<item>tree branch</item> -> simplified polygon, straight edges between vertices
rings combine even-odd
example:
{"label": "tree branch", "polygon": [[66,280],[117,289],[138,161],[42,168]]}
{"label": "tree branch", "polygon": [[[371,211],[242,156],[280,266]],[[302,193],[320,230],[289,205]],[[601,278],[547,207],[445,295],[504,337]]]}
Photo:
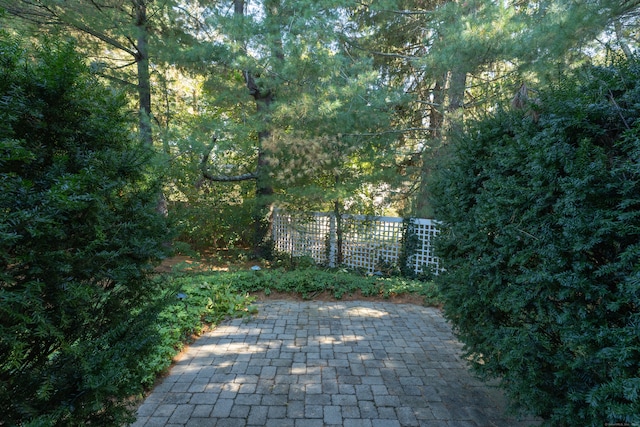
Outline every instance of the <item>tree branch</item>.
{"label": "tree branch", "polygon": [[257,179],[257,175],[255,172],[247,173],[239,175],[232,176],[222,175],[213,175],[208,171],[207,167],[207,163],[211,152],[215,146],[215,143],[218,139],[214,136],[212,139],[212,143],[205,153],[201,162],[200,168],[202,173],[203,177],[208,180],[218,182],[235,182],[251,180]]}
{"label": "tree branch", "polygon": [[136,58],[136,52],[128,48],[116,39],[102,32],[92,29],[75,19],[67,17],[63,10],[62,14],[59,11],[49,7],[28,1],[17,2],[14,0],[0,0],[0,7],[4,8],[8,14],[18,17],[37,24],[54,24],[63,25],[92,36],[111,46],[121,50]]}
{"label": "tree branch", "polygon": [[411,132],[430,132],[436,129],[425,127],[413,127],[411,128],[407,128],[382,131],[378,132],[366,133],[346,133],[341,135],[343,136],[366,137],[375,136],[387,134],[399,134]]}
{"label": "tree branch", "polygon": [[421,57],[410,55],[406,55],[394,53],[383,52],[366,49],[357,45],[351,42],[350,45],[359,50],[361,50],[376,56],[388,57],[407,60],[415,60]]}
{"label": "tree branch", "polygon": [[135,89],[139,86],[135,83],[133,83],[117,77],[109,75],[105,73],[99,71],[95,71],[94,74],[103,78],[107,79],[125,87]]}
{"label": "tree branch", "polygon": [[253,180],[257,179],[256,173],[248,173],[234,176],[220,175],[212,175],[205,170],[203,170],[203,177],[210,181],[221,182],[235,182]]}

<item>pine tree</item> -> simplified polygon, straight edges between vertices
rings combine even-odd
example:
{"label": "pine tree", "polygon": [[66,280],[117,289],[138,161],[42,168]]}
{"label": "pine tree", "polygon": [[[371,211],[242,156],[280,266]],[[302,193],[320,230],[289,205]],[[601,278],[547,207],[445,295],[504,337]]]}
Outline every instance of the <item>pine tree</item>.
{"label": "pine tree", "polygon": [[407,190],[413,197],[413,206],[407,208],[408,214],[429,215],[429,177],[433,169],[447,154],[446,143],[452,134],[460,131],[465,120],[480,117],[514,95],[522,84],[537,86],[554,79],[558,71],[575,66],[588,58],[583,49],[610,25],[637,10],[639,2],[603,0],[591,2],[545,0],[539,2],[495,1],[398,0],[378,2],[362,2],[356,20],[360,33],[365,34],[357,42],[359,47],[373,54],[391,84],[404,87],[414,98],[395,118],[399,128],[408,130],[401,137],[402,149],[397,168],[407,177]]}
{"label": "pine tree", "polygon": [[[255,150],[255,169],[248,173],[232,176],[205,171],[206,178],[216,181],[256,180],[257,193],[255,221],[259,223],[266,218],[274,196],[290,205],[331,206],[348,198],[365,183],[376,181],[377,165],[388,161],[391,150],[388,131],[388,118],[399,101],[399,97],[386,90],[370,60],[364,55],[346,50],[343,41],[347,35],[340,27],[346,23],[346,9],[333,2],[308,2],[267,1],[260,4],[261,10],[246,10],[244,2],[236,1],[233,16],[214,9],[207,21],[226,36],[225,43],[231,47],[228,58],[221,58],[221,63],[234,69],[238,79],[210,80],[222,93],[235,92],[234,101],[252,102],[253,108],[243,108],[242,124],[226,122],[217,130],[216,146],[209,147],[205,157],[224,151],[235,138],[237,148],[242,143],[251,142],[246,151]],[[266,227],[258,227],[256,244],[264,242]]]}

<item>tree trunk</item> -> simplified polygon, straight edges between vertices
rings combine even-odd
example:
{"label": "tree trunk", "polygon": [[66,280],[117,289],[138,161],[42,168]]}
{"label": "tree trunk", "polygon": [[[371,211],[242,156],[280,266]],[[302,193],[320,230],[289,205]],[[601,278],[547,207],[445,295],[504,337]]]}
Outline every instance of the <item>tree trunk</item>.
{"label": "tree trunk", "polygon": [[462,121],[462,111],[464,104],[464,98],[466,87],[467,72],[463,69],[450,71],[449,78],[449,86],[448,93],[449,103],[447,107],[448,125],[448,132],[454,132],[460,129]]}
{"label": "tree trunk", "polygon": [[[260,258],[270,257],[270,238],[272,199],[274,191],[270,181],[269,174],[270,165],[268,155],[264,147],[264,141],[270,137],[270,130],[263,130],[258,133],[258,156],[256,170],[256,202],[252,218],[254,225],[254,234],[253,251],[256,256]],[[256,98],[257,110],[262,112],[266,111],[270,108],[272,101],[272,96],[268,95],[264,99]]]}
{"label": "tree trunk", "polygon": [[429,122],[431,142],[431,147],[422,151],[421,156],[420,185],[413,209],[413,215],[419,217],[428,218],[433,216],[432,209],[429,202],[429,194],[428,181],[432,173],[434,160],[437,159],[439,146],[443,143],[442,138],[442,131],[444,120],[444,116],[443,112],[445,93],[444,88],[446,81],[446,75],[436,81],[432,91],[433,97],[429,112]]}
{"label": "tree trunk", "polygon": [[[136,20],[135,25],[137,33],[136,36],[136,53],[135,57],[137,69],[137,76],[138,82],[137,86],[139,102],[139,123],[140,141],[148,147],[153,147],[153,137],[151,123],[151,116],[152,108],[149,57],[148,40],[149,31],[146,4],[146,0],[135,0],[135,6]],[[163,216],[168,216],[168,205],[165,197],[162,191],[159,191],[156,209],[157,213]]]}
{"label": "tree trunk", "polygon": [[340,208],[341,204],[339,200],[334,201],[334,213],[336,224],[336,267],[340,267],[344,262],[343,247],[343,229],[342,216]]}
{"label": "tree trunk", "polygon": [[[270,237],[272,196],[274,192],[269,176],[269,156],[265,149],[265,141],[270,137],[271,133],[269,129],[270,125],[268,117],[270,109],[274,100],[274,96],[270,89],[266,89],[259,87],[251,71],[245,69],[243,73],[247,89],[255,101],[257,112],[263,121],[263,129],[258,132],[258,158],[255,172],[256,186],[256,201],[252,217],[254,232],[252,250],[256,258],[270,257]],[[234,14],[238,17],[243,17],[245,12],[245,0],[234,0]],[[266,8],[267,16],[272,12],[272,8]]]}
{"label": "tree trunk", "polygon": [[617,39],[620,46],[624,53],[627,60],[632,60],[634,57],[633,53],[630,48],[628,44],[624,40],[624,36],[621,21],[617,19],[614,23],[614,27]]}
{"label": "tree trunk", "polygon": [[148,24],[145,0],[135,0],[136,12],[136,28],[137,32],[136,43],[137,51],[136,58],[138,85],[139,107],[139,123],[140,137],[142,142],[149,146],[153,146],[153,138],[150,119],[151,115],[151,92],[149,63],[148,44]]}

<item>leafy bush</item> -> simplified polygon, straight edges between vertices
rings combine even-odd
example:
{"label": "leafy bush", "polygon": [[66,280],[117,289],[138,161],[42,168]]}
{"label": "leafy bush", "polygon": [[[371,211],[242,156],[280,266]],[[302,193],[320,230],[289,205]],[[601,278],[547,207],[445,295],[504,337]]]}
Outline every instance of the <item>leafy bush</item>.
{"label": "leafy bush", "polygon": [[163,218],[155,213],[158,186],[148,178],[152,153],[131,140],[125,101],[93,80],[71,45],[51,43],[30,53],[0,33],[0,217],[0,399],[1,418],[6,425],[121,425],[129,417],[125,399],[141,390],[141,379],[145,374],[138,363],[154,346],[156,317],[159,286],[148,279],[152,261],[162,256],[162,243],[167,237]]}
{"label": "leafy bush", "polygon": [[186,199],[186,202],[169,201],[169,218],[179,234],[178,240],[187,243],[197,250],[242,247],[248,246],[251,241],[251,208],[249,203],[240,204],[237,200],[247,199],[247,191],[244,185],[230,186],[216,185],[209,183],[202,184],[201,188],[194,188],[193,182],[189,182],[190,186],[186,183],[174,192],[169,192],[169,197],[176,198],[178,193],[180,198]]}
{"label": "leafy bush", "polygon": [[476,372],[488,377],[497,377],[515,404],[546,419],[552,426],[640,425],[640,138],[640,66],[634,63],[620,68],[589,68],[540,95],[540,100],[530,104],[528,111],[503,111],[471,125],[463,137],[453,145],[450,163],[441,170],[434,187],[437,217],[444,222],[437,249],[447,272],[439,277],[447,317],[453,322]]}

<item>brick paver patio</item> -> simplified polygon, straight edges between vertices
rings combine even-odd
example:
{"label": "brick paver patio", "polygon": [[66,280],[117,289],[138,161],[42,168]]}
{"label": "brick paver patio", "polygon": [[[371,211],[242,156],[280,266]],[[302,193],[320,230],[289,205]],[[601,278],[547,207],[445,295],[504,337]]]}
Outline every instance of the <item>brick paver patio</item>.
{"label": "brick paver patio", "polygon": [[383,302],[318,302],[268,301],[259,304],[259,313],[248,320],[233,319],[205,334],[190,346],[160,385],[156,387],[139,408],[135,427],[165,426],[170,427],[274,426],[281,427],[347,426],[352,427],[435,426],[466,427],[495,426],[518,427],[538,424],[533,419],[519,420],[505,416],[505,401],[500,391],[474,379],[459,356],[461,347],[438,309],[414,305]]}

